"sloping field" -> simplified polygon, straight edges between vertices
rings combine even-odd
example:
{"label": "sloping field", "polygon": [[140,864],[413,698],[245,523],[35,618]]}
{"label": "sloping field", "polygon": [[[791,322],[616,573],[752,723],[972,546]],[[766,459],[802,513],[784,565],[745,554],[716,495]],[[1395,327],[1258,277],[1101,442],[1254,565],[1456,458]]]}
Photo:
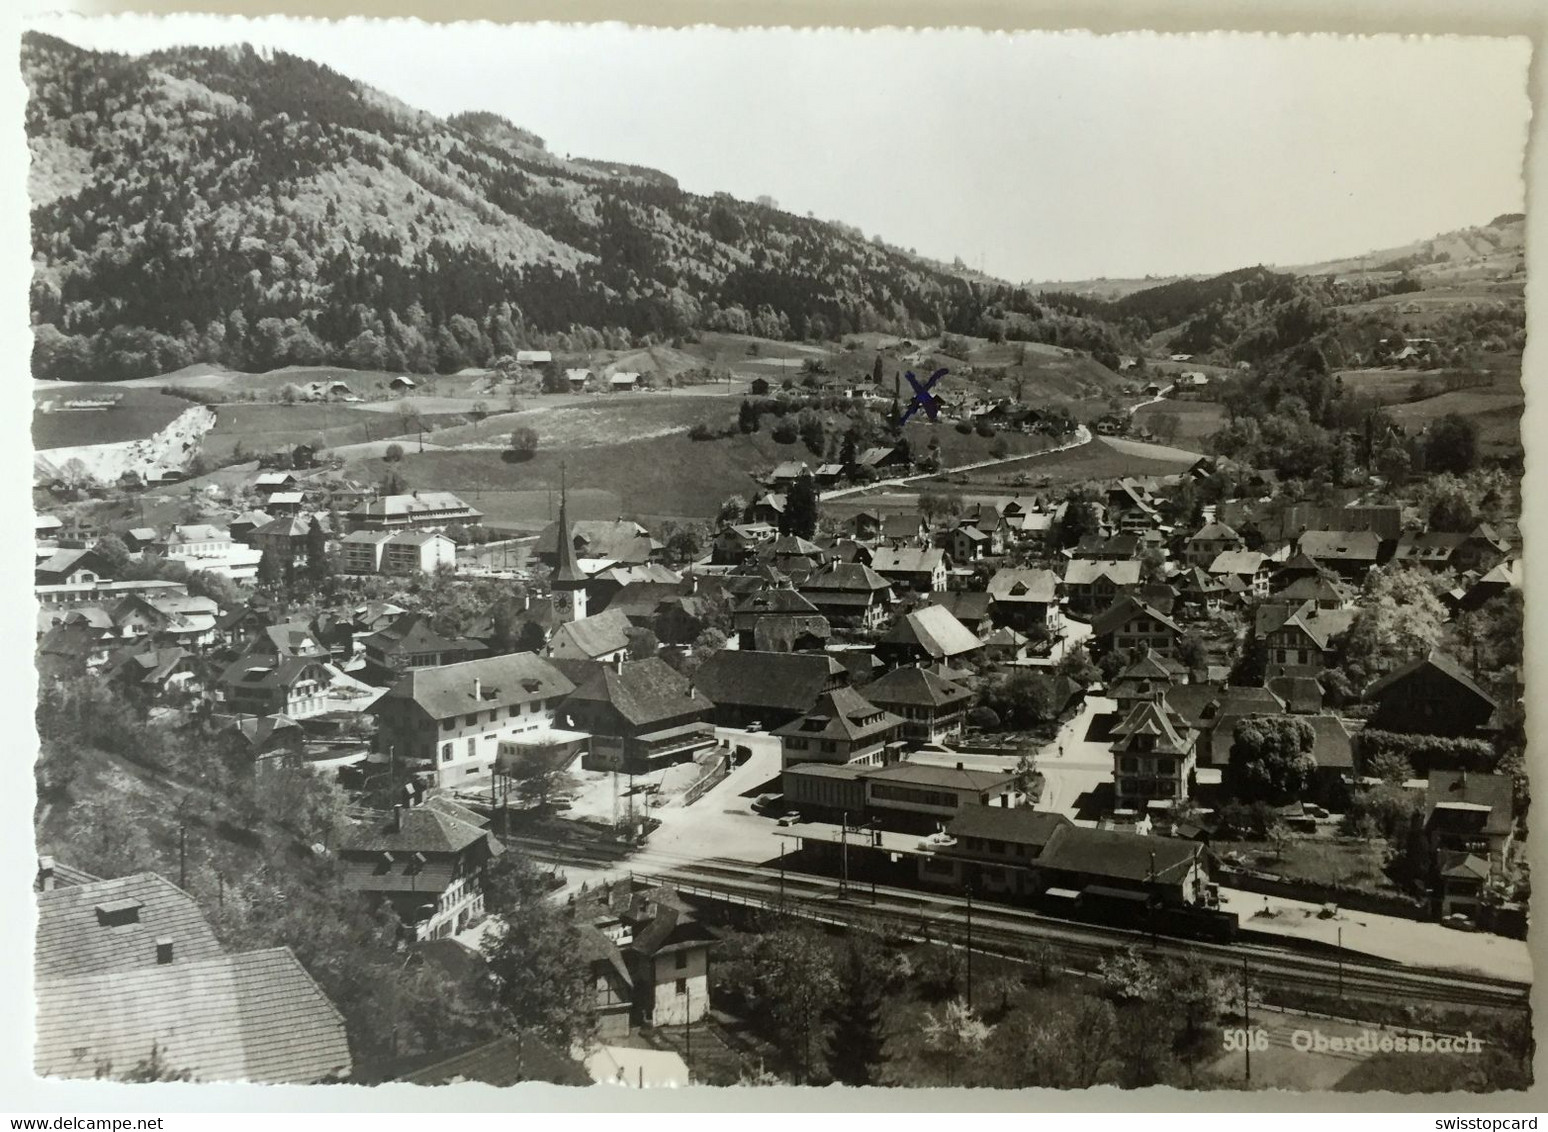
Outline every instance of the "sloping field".
{"label": "sloping field", "polygon": [[1392,406],[1388,410],[1393,419],[1412,432],[1450,413],[1457,413],[1474,421],[1478,425],[1480,444],[1485,453],[1500,456],[1518,455],[1522,449],[1521,420],[1524,402],[1521,393],[1497,388],[1463,390],[1445,393],[1422,401]]}
{"label": "sloping field", "polygon": [[1183,446],[1203,447],[1202,442],[1225,425],[1227,417],[1222,405],[1213,402],[1164,400],[1141,408],[1132,415],[1135,424],[1149,429],[1160,438]]}
{"label": "sloping field", "polygon": [[1011,461],[978,471],[950,477],[950,484],[934,479],[910,485],[921,490],[956,490],[962,488],[990,488],[1005,493],[1027,487],[1037,488],[1060,487],[1084,481],[1125,477],[1176,475],[1198,458],[1195,454],[1181,454],[1179,450],[1124,441],[1125,449],[1108,442],[1112,439],[1099,437],[1086,444],[1059,452]]}
{"label": "sloping field", "polygon": [[[397,437],[407,447],[415,441],[404,438],[402,422],[396,416],[369,412],[354,404],[260,404],[238,403],[216,406],[217,425],[204,439],[203,451],[213,459],[223,459],[231,454],[239,442],[247,451],[256,453],[320,440],[325,448]],[[426,441],[431,441],[436,434],[426,431]],[[461,422],[463,418],[457,415],[449,419]]]}

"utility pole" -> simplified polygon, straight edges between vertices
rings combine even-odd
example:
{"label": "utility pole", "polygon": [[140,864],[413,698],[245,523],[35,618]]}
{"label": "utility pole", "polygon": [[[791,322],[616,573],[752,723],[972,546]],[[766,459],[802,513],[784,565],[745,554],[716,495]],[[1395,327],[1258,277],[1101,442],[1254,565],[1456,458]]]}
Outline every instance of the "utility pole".
{"label": "utility pole", "polygon": [[187,885],[186,876],[186,820],[180,817],[179,832],[179,887],[185,890]]}
{"label": "utility pole", "polygon": [[972,887],[969,883],[965,888],[967,903],[966,936],[966,996],[968,1007],[972,1007],[973,1000],[972,977]]}
{"label": "utility pole", "polygon": [[847,853],[847,830],[848,826],[847,811],[842,813],[841,842],[841,853],[842,875],[840,889],[840,894],[847,897],[849,884]]}
{"label": "utility pole", "polygon": [[1342,943],[1342,928],[1340,925],[1337,929],[1337,991],[1339,999],[1342,1000],[1343,996],[1343,966]]}
{"label": "utility pole", "polygon": [[785,855],[788,843],[785,838],[781,838],[781,846],[779,858],[779,894],[781,907],[783,907],[785,892]]}
{"label": "utility pole", "polygon": [[692,1016],[691,989],[685,989],[686,1025],[687,1025],[686,1036],[685,1062],[688,1073],[688,1082],[692,1084]]}

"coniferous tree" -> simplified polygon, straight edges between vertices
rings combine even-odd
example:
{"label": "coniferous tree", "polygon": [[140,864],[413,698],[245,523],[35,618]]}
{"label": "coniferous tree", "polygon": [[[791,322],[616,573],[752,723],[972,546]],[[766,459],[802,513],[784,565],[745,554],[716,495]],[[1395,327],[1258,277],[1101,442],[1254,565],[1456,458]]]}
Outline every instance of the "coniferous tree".
{"label": "coniferous tree", "polygon": [[332,564],[329,558],[327,536],[317,516],[313,515],[306,537],[307,561],[307,575],[313,584],[320,587],[329,581],[333,574]]}
{"label": "coniferous tree", "polygon": [[814,478],[807,472],[796,479],[788,491],[782,533],[809,539],[815,535],[819,514],[819,497]]}
{"label": "coniferous tree", "polygon": [[272,587],[281,584],[284,579],[284,571],[278,557],[268,550],[263,550],[257,570],[257,580],[259,585]]}
{"label": "coniferous tree", "polygon": [[883,988],[875,968],[861,948],[851,942],[845,962],[839,973],[839,988],[828,1045],[828,1068],[833,1078],[842,1084],[859,1087],[878,1084],[878,1068],[883,1062],[885,1043],[881,1014]]}

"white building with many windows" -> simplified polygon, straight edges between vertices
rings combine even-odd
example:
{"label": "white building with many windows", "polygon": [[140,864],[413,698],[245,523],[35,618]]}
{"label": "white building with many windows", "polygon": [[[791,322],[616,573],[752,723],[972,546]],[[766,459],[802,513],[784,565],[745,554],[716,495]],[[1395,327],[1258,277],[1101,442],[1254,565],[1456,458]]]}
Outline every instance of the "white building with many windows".
{"label": "white building with many windows", "polygon": [[438,785],[455,785],[466,778],[489,774],[503,739],[516,741],[552,731],[558,703],[575,690],[572,682],[550,662],[532,653],[516,653],[407,672],[372,708],[379,722],[382,749],[396,759],[434,763]]}

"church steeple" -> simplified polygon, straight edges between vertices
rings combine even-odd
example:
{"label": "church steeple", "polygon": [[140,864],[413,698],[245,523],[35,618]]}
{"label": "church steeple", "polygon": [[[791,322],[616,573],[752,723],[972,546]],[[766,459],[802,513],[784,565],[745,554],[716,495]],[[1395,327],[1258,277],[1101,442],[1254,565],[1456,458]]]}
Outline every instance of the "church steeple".
{"label": "church steeple", "polygon": [[586,593],[584,587],[586,577],[579,567],[567,511],[567,487],[565,482],[563,465],[561,465],[561,499],[557,533],[556,564],[551,583],[553,605],[561,621],[568,622],[586,617]]}

